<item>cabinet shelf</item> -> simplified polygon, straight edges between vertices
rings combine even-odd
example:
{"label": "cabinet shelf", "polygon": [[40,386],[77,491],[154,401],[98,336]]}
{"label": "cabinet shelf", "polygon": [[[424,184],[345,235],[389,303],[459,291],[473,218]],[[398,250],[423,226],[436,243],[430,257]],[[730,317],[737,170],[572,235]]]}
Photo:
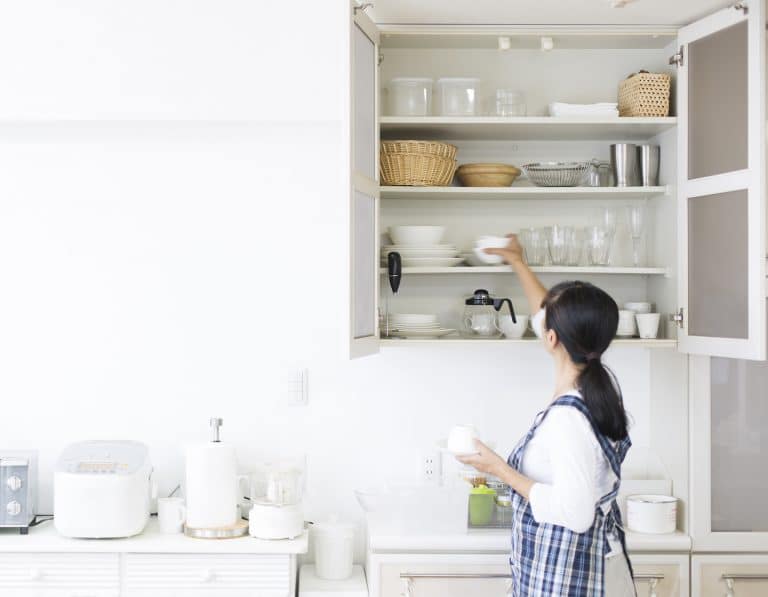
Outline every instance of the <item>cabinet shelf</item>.
{"label": "cabinet shelf", "polygon": [[[542,274],[569,274],[592,275],[668,275],[667,268],[647,267],[594,266],[531,266],[532,271]],[[471,266],[458,266],[454,267],[403,267],[402,274],[419,274],[423,275],[436,274],[448,274],[452,275],[469,274],[491,274],[512,273],[512,268],[508,266],[485,266],[481,267]],[[381,274],[387,274],[387,268],[381,268]]]}
{"label": "cabinet shelf", "polygon": [[511,199],[595,199],[599,200],[614,199],[642,199],[669,194],[669,186],[635,187],[542,187],[521,185],[508,187],[461,187],[457,186],[435,187],[381,186],[381,199],[425,199],[430,200],[453,199],[496,199],[500,200]]}
{"label": "cabinet shelf", "polygon": [[602,118],[532,117],[446,117],[440,116],[418,117],[385,116],[380,118],[381,137],[385,139],[410,138],[464,140],[488,140],[533,139],[543,141],[570,140],[644,140],[675,127],[677,123],[676,117],[624,117]]}
{"label": "cabinet shelf", "polygon": [[[524,345],[535,346],[540,344],[538,338],[507,339],[499,338],[484,339],[480,338],[468,338],[456,336],[440,338],[412,338],[408,339],[388,338],[381,338],[381,347],[399,347],[425,345],[432,346],[436,345],[455,346],[479,345],[486,346],[495,345],[501,347],[512,345]],[[629,338],[617,338],[611,343],[611,347],[629,347],[663,349],[673,349],[677,347],[677,339],[651,339]]]}

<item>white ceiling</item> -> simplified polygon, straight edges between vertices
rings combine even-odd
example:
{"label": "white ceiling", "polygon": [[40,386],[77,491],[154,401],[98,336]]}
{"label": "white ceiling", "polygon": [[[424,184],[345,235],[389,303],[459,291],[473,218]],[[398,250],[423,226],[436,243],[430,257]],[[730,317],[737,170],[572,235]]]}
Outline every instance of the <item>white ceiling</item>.
{"label": "white ceiling", "polygon": [[653,25],[683,25],[733,3],[733,0],[633,0],[623,8],[612,8],[609,0],[373,0],[374,6],[367,12],[377,23],[419,24],[503,24],[507,25],[524,24],[540,25],[601,24],[630,25],[634,24]]}

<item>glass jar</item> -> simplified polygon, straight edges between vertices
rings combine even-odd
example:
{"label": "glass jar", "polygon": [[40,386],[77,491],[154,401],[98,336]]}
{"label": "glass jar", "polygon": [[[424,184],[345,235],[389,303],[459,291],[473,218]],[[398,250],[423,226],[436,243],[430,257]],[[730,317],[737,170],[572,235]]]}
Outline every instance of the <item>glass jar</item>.
{"label": "glass jar", "polygon": [[587,185],[591,187],[606,187],[615,186],[611,165],[609,161],[595,159],[591,161],[590,168],[587,177]]}

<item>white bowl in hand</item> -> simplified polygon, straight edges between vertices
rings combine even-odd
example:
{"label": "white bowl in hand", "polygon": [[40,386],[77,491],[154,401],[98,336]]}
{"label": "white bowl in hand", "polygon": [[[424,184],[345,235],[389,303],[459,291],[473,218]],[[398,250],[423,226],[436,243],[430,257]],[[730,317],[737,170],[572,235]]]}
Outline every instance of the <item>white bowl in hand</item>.
{"label": "white bowl in hand", "polygon": [[509,239],[506,237],[484,236],[479,238],[475,242],[475,247],[483,249],[488,248],[505,248],[509,243]]}
{"label": "white bowl in hand", "polygon": [[494,255],[486,253],[484,248],[477,248],[477,247],[473,249],[473,253],[476,261],[482,264],[487,265],[499,265],[503,263],[503,258],[498,255]]}

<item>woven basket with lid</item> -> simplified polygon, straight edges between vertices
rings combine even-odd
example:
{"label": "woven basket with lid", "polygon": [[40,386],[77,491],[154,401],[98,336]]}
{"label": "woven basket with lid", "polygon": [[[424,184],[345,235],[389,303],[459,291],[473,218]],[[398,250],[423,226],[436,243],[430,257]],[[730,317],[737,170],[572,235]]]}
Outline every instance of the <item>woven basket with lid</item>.
{"label": "woven basket with lid", "polygon": [[642,71],[632,75],[620,83],[618,95],[619,113],[622,117],[664,117],[669,116],[671,78],[669,74],[659,73],[651,73]]}

